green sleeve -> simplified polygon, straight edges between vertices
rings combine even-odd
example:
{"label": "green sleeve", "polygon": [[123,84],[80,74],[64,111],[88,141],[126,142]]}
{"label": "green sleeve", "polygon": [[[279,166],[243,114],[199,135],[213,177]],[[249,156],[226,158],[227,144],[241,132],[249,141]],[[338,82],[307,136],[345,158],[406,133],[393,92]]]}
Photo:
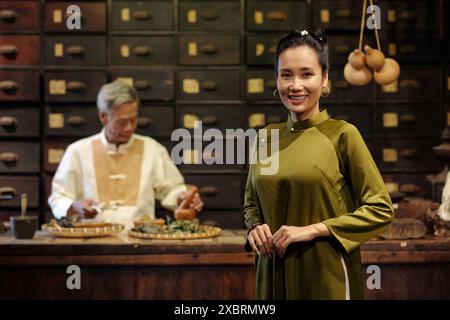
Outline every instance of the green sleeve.
{"label": "green sleeve", "polygon": [[379,233],[393,220],[394,213],[390,197],[386,189],[385,185],[376,165],[365,143],[358,130],[353,125],[349,125],[339,138],[338,147],[346,172],[347,183],[351,184],[350,188],[353,192],[355,202],[359,207],[353,212],[346,213],[334,218],[323,221],[333,235],[341,244],[347,253],[355,249],[365,242]]}
{"label": "green sleeve", "polygon": [[252,171],[252,167],[250,167],[244,194],[244,208],[243,206],[245,223],[247,229],[250,229],[253,225],[258,223],[262,223],[258,210],[256,202],[256,195],[254,191],[251,179]]}

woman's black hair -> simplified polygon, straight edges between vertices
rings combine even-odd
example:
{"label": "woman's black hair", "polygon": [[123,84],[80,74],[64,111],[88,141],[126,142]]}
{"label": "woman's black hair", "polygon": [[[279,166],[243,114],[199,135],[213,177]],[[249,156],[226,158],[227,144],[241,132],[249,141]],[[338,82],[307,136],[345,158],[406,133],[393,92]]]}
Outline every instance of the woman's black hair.
{"label": "woman's black hair", "polygon": [[315,50],[317,53],[322,70],[324,73],[328,72],[329,67],[328,50],[327,39],[325,34],[322,29],[313,27],[309,27],[301,30],[295,30],[283,36],[279,41],[276,50],[274,63],[275,69],[275,74],[278,75],[278,63],[279,55],[285,50],[289,48],[294,48],[299,46],[306,45]]}

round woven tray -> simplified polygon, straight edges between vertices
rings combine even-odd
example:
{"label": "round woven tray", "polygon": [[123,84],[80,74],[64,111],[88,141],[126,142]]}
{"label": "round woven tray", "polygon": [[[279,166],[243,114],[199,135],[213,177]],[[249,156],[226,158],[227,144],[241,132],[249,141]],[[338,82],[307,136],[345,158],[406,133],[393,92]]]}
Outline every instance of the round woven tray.
{"label": "round woven tray", "polygon": [[195,233],[187,233],[182,232],[172,233],[144,233],[132,231],[129,231],[129,236],[131,237],[144,239],[167,240],[181,240],[198,239],[215,237],[219,235],[221,231],[221,228],[209,226],[200,226],[203,232]]}
{"label": "round woven tray", "polygon": [[85,227],[65,228],[52,224],[44,224],[41,229],[51,235],[58,237],[80,238],[95,237],[101,237],[108,236],[112,234],[117,233],[123,230],[124,226],[120,224],[106,224],[101,227]]}

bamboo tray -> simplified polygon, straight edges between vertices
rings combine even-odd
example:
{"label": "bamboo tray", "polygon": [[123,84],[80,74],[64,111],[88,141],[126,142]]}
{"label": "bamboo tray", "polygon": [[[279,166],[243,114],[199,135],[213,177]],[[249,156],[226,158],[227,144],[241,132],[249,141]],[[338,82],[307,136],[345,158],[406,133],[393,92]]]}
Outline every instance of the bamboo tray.
{"label": "bamboo tray", "polygon": [[209,238],[218,236],[221,232],[221,228],[209,226],[200,226],[200,229],[202,229],[202,232],[194,233],[183,232],[167,233],[144,233],[133,231],[129,231],[129,236],[131,237],[143,239],[166,240],[181,240],[198,239]]}
{"label": "bamboo tray", "polygon": [[100,227],[91,227],[93,226],[85,227],[81,227],[65,228],[58,225],[52,224],[46,224],[42,225],[42,230],[46,232],[51,235],[58,237],[79,238],[99,237],[103,237],[111,235],[119,232],[123,230],[124,226],[120,224],[111,224],[107,223]]}

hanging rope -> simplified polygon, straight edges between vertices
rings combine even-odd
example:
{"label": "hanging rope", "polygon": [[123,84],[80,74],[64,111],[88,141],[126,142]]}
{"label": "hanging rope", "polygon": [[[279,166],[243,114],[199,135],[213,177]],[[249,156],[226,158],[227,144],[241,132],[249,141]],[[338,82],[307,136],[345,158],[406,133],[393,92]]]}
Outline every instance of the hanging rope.
{"label": "hanging rope", "polygon": [[[361,21],[360,29],[359,44],[358,48],[361,52],[362,50],[362,45],[364,33],[365,25],[366,12],[367,0],[363,0],[363,3]],[[381,51],[381,47],[380,42],[378,31],[376,23],[376,17],[374,17],[374,11],[372,11],[371,16],[373,18],[373,22],[375,30],[375,34],[377,46],[377,49]],[[373,0],[369,0],[370,2],[371,8],[373,8]]]}
{"label": "hanging rope", "polygon": [[365,16],[366,12],[366,8],[367,0],[363,0],[362,13],[360,29],[359,45],[358,49],[360,50],[358,51],[362,51],[362,46],[364,30]]}

